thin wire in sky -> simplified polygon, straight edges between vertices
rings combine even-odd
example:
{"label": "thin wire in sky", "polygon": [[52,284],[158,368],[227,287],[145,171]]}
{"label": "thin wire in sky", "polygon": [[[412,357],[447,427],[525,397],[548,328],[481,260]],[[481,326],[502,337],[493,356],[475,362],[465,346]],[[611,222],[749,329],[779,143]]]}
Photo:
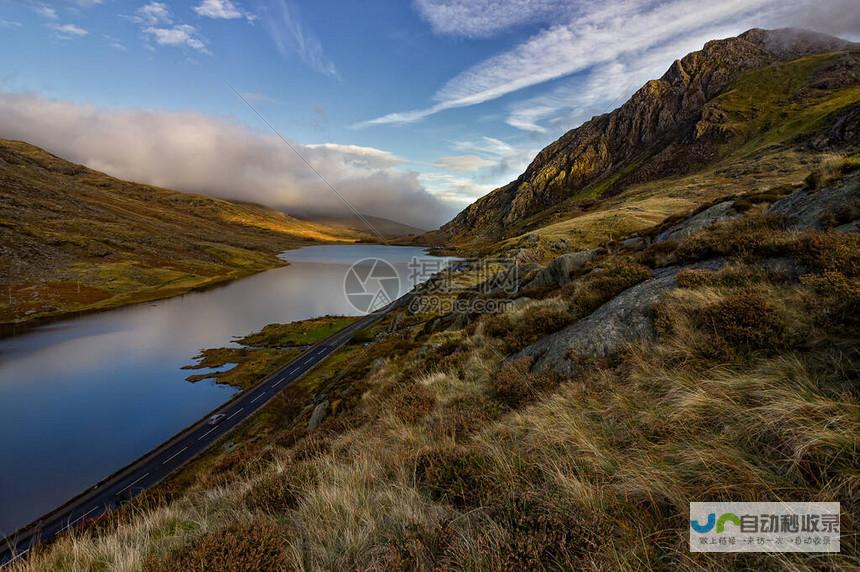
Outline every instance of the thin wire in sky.
{"label": "thin wire in sky", "polygon": [[387,245],[388,243],[382,234],[340,193],[336,190],[314,166],[285,138],[280,133],[244,96],[231,85],[230,89],[268,126],[270,130],[298,156],[319,178],[367,227],[374,234],[378,237],[381,242]]}

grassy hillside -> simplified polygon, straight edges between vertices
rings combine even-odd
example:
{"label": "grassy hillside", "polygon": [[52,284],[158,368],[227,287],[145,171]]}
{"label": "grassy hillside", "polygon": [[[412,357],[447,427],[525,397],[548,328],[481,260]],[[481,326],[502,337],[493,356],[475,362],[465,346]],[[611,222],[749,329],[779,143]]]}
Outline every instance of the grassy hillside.
{"label": "grassy hillside", "polygon": [[337,227],[295,219],[281,212],[251,204],[241,204],[123,181],[63,160],[26,143],[0,140],[0,254],[0,323],[13,323],[165,297],[243,276],[283,264],[274,256],[280,251],[316,242],[365,240],[369,236],[342,225]]}
{"label": "grassy hillside", "polygon": [[[860,235],[848,231],[860,222],[860,160],[844,159],[810,176],[807,188],[788,195],[735,200],[736,216],[678,240],[658,241],[646,249],[606,245],[559,285],[529,290],[505,313],[440,315],[399,311],[284,393],[217,450],[196,461],[168,483],[42,550],[12,570],[107,569],[160,571],[393,570],[851,570],[860,566],[860,552],[853,532],[860,521],[858,455],[860,448],[860,321]],[[842,502],[842,551],[831,555],[691,554],[688,549],[688,502],[695,500],[813,500]],[[615,331],[616,350],[603,355],[570,352],[560,357],[570,365],[564,374],[529,356],[529,348],[579,327],[574,344],[593,335],[605,320],[588,321],[600,311],[615,320],[637,306],[652,326],[634,338]],[[328,318],[319,323],[271,327],[243,340],[260,351],[243,354],[245,372],[295,350],[285,346],[334,323]],[[631,294],[664,282],[667,271],[674,273],[670,288],[650,307]],[[309,426],[311,412],[320,408],[328,414],[319,427]],[[467,268],[455,276],[459,285],[476,283]],[[466,287],[460,299],[480,297],[478,291]],[[768,204],[788,205],[771,213]]]}

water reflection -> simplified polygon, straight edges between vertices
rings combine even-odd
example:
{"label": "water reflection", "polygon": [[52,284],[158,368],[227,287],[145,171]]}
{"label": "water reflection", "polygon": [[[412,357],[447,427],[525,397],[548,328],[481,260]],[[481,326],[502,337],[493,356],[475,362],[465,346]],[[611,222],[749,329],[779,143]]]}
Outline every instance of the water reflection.
{"label": "water reflection", "polygon": [[254,332],[269,323],[298,320],[328,314],[356,314],[342,292],[344,275],[351,262],[368,257],[381,257],[392,263],[400,274],[403,293],[410,283],[408,264],[413,257],[424,257],[422,248],[357,245],[308,247],[283,254],[292,264],[214,289],[167,300],[96,314],[38,328],[17,337],[0,340],[0,467],[0,537],[58,505],[145,452],[228,399],[234,390],[208,382],[192,384],[183,381],[189,372],[181,370],[200,349],[228,344],[232,337]]}

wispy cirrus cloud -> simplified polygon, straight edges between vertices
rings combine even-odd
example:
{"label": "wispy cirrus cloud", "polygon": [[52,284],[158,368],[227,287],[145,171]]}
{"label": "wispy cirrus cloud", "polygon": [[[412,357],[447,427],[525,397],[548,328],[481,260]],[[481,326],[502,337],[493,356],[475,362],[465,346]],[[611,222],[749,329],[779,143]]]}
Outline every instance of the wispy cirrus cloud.
{"label": "wispy cirrus cloud", "polygon": [[566,0],[415,0],[415,6],[420,15],[428,22],[436,33],[450,35],[475,38],[484,38],[517,26],[544,21],[551,18],[559,19],[572,12],[576,4]]}
{"label": "wispy cirrus cloud", "polygon": [[[434,94],[432,104],[422,108],[391,113],[358,123],[356,127],[376,125],[413,123],[445,110],[484,103],[524,89],[585,71],[597,66],[609,66],[660,48],[668,41],[685,40],[691,37],[717,37],[722,33],[733,35],[755,26],[814,25],[819,31],[860,31],[856,7],[848,6],[855,0],[836,0],[823,4],[814,0],[728,0],[706,3],[695,0],[588,0],[581,2],[546,0],[533,2],[524,0],[416,0],[415,4],[418,11],[437,33],[465,37],[488,37],[517,26],[538,24],[543,28],[515,46],[475,64],[450,79]],[[685,54],[677,52],[673,59]]]}
{"label": "wispy cirrus cloud", "polygon": [[48,27],[53,30],[58,38],[63,39],[69,39],[80,38],[89,35],[89,31],[74,24],[49,24]]}
{"label": "wispy cirrus cloud", "polygon": [[593,66],[611,62],[624,55],[651,49],[669,38],[690,34],[726,21],[754,16],[762,9],[775,4],[777,0],[733,0],[704,4],[696,0],[677,0],[659,3],[652,0],[623,0],[615,3],[587,3],[584,8],[572,15],[570,22],[544,29],[513,48],[468,68],[448,81],[434,96],[435,104],[423,109],[389,114],[364,122],[358,126],[414,122],[444,110],[478,104],[539,84],[585,70]]}
{"label": "wispy cirrus cloud", "polygon": [[456,156],[449,156],[441,157],[434,162],[436,166],[455,171],[472,172],[477,171],[485,167],[497,165],[497,161],[474,155],[460,155]]}
{"label": "wispy cirrus cloud", "polygon": [[321,43],[315,33],[302,24],[297,7],[288,0],[271,0],[264,6],[262,16],[265,26],[282,57],[296,56],[304,63],[319,73],[334,78],[339,77],[334,63],[325,54]]}
{"label": "wispy cirrus cloud", "polygon": [[36,14],[46,19],[55,20],[59,18],[59,16],[55,8],[49,6],[41,3],[33,4],[33,9]]}
{"label": "wispy cirrus cloud", "polygon": [[648,80],[661,77],[675,59],[684,54],[700,49],[708,40],[731,35],[733,30],[711,30],[702,35],[685,36],[653,49],[623,56],[606,64],[595,66],[583,77],[574,77],[546,93],[512,104],[506,120],[507,124],[518,129],[535,133],[551,133],[555,135],[579,125],[590,118],[620,105]]}

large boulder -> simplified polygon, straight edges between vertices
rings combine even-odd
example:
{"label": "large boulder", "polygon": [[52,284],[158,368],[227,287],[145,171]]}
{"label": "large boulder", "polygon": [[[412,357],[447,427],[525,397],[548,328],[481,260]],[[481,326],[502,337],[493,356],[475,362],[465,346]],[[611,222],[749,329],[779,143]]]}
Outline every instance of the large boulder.
{"label": "large boulder", "polygon": [[[682,267],[671,267],[657,271],[654,277],[628,289],[600,307],[590,315],[554,334],[550,335],[523,349],[517,357],[531,356],[535,359],[534,367],[537,371],[552,370],[564,376],[572,376],[578,371],[578,358],[602,358],[616,353],[624,343],[653,337],[655,333],[652,315],[652,307],[667,292],[677,287],[676,276]],[[722,261],[709,261],[693,267],[715,269],[722,265]]]}
{"label": "large boulder", "polygon": [[818,229],[836,228],[836,230],[856,232],[858,227],[857,221],[860,216],[860,177],[855,176],[836,185],[818,190],[807,189],[793,193],[773,203],[766,212],[781,216],[789,229],[803,229],[807,228]]}
{"label": "large boulder", "polygon": [[328,400],[324,400],[315,406],[308,423],[308,430],[311,431],[317,428],[327,416],[328,412],[329,404]]}
{"label": "large boulder", "polygon": [[659,234],[655,241],[660,242],[671,240],[680,240],[688,237],[701,230],[723,221],[730,220],[741,215],[734,207],[734,201],[725,201],[712,206],[673,226]]}
{"label": "large boulder", "polygon": [[522,289],[534,289],[553,288],[561,286],[570,281],[570,277],[572,273],[581,269],[589,262],[597,258],[602,252],[598,249],[591,249],[565,254],[557,257],[550,262],[545,269],[535,275],[534,279],[523,285]]}

